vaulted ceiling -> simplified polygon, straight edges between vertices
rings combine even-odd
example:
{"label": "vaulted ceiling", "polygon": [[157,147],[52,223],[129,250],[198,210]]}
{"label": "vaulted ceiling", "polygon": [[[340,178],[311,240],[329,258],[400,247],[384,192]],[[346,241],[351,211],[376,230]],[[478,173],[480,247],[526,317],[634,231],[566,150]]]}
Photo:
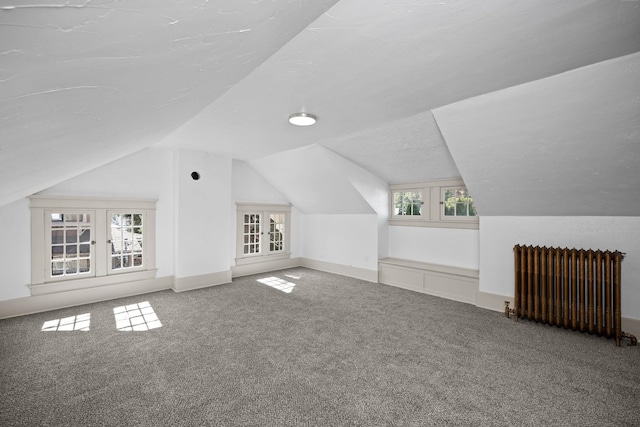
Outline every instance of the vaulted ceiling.
{"label": "vaulted ceiling", "polygon": [[[299,160],[326,147],[387,182],[409,182],[463,175],[485,214],[542,215],[637,215],[640,210],[640,1],[617,0],[515,1],[509,0],[293,0],[189,0],[175,1],[54,0],[45,3],[3,2],[0,12],[0,206],[150,146],[196,149],[222,154],[257,165],[279,153],[293,163],[312,164],[304,173],[323,173],[321,164]],[[286,123],[289,113],[306,110],[319,116],[316,126],[298,129]],[[568,203],[559,195],[550,208],[541,208],[549,192],[578,195]],[[595,185],[598,198],[582,189]],[[503,210],[507,193],[513,206]]]}

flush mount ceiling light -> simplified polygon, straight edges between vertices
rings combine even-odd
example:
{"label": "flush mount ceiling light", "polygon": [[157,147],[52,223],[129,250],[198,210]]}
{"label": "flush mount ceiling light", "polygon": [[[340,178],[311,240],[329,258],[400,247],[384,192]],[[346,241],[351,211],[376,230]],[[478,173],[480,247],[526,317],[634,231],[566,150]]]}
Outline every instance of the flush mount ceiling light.
{"label": "flush mount ceiling light", "polygon": [[316,123],[317,119],[315,115],[307,113],[301,112],[297,113],[294,113],[289,116],[289,123],[298,126],[310,126]]}

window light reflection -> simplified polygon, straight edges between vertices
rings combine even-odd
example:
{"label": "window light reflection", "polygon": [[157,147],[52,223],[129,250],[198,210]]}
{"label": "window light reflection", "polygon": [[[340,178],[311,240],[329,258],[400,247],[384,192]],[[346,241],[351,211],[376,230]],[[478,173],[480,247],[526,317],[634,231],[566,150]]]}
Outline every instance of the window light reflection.
{"label": "window light reflection", "polygon": [[118,331],[145,331],[161,327],[162,325],[148,301],[140,302],[140,303],[117,307],[113,309],[116,322],[116,327]]}
{"label": "window light reflection", "polygon": [[59,319],[52,320],[44,322],[41,331],[89,331],[90,325],[90,313],[85,313],[76,316],[72,316]]}
{"label": "window light reflection", "polygon": [[289,282],[284,280],[277,277],[267,277],[269,278],[258,279],[257,281],[261,283],[286,293],[291,293],[296,284]]}

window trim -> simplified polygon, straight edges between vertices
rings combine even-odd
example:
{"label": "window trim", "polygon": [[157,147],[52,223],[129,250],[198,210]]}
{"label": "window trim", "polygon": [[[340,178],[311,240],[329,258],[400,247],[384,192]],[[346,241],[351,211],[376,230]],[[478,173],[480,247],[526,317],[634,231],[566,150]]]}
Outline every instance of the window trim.
{"label": "window trim", "polygon": [[[29,197],[31,214],[31,281],[30,288],[32,296],[110,285],[155,278],[156,274],[156,199],[133,199],[95,198],[41,195],[34,195]],[[50,280],[47,273],[50,262],[45,244],[47,227],[46,222],[46,213],[52,210],[90,210],[95,212],[94,220],[95,260],[95,276],[83,276],[58,280]],[[107,212],[112,210],[134,210],[143,212],[145,216],[145,235],[146,247],[143,264],[147,267],[130,271],[108,274],[107,262],[110,258],[107,248]]]}
{"label": "window trim", "polygon": [[[291,231],[291,204],[285,204],[251,203],[246,202],[236,202],[236,256],[235,261],[237,266],[284,259],[289,259],[291,256],[290,237]],[[270,213],[285,213],[285,222],[284,251],[272,253],[246,254],[243,253],[243,215],[248,214],[260,214],[262,219],[261,226],[265,231],[264,218],[268,218]]]}
{"label": "window trim", "polygon": [[[461,217],[449,217],[444,215],[444,189],[454,187],[467,187],[461,178],[450,178],[452,179],[437,180],[415,183],[389,184],[389,226],[411,226],[444,228],[475,229],[479,229],[479,216]],[[394,209],[394,193],[400,191],[422,191],[424,204],[420,215],[410,216],[393,215]]]}

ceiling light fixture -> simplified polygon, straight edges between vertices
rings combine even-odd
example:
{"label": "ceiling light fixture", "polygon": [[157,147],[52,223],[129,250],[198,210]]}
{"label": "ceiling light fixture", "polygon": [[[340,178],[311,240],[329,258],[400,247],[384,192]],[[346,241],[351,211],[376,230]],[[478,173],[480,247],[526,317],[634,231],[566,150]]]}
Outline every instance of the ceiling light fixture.
{"label": "ceiling light fixture", "polygon": [[289,116],[289,123],[298,126],[310,126],[316,123],[317,119],[315,115],[303,112],[294,113]]}

